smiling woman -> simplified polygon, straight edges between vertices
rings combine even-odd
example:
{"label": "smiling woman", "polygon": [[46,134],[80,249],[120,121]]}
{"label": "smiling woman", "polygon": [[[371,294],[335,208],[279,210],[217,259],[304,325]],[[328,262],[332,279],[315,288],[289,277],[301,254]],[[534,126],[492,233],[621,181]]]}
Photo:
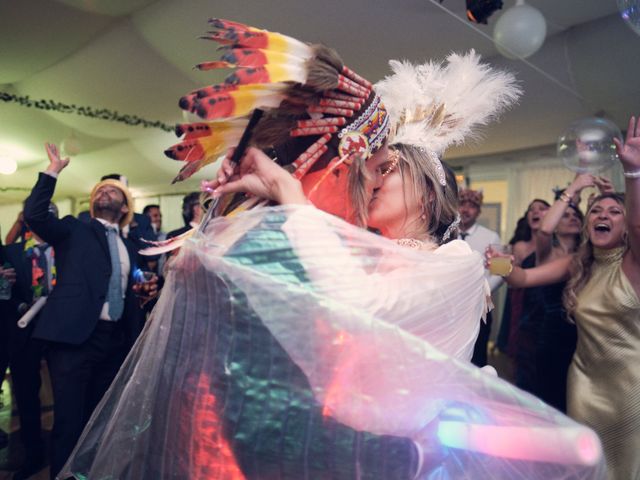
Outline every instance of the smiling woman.
{"label": "smiling woman", "polygon": [[606,249],[620,247],[626,244],[624,197],[614,194],[606,194],[594,199],[593,204],[588,213],[588,235],[594,247]]}
{"label": "smiling woman", "polygon": [[[640,361],[640,173],[640,130],[636,117],[631,117],[629,124],[625,144],[616,141],[618,154],[624,170],[626,194],[605,193],[593,199],[586,216],[582,244],[575,255],[564,257],[535,268],[525,270],[515,267],[507,279],[509,284],[524,287],[543,285],[569,278],[564,294],[564,306],[575,322],[578,330],[578,342],[569,371],[567,383],[567,413],[576,420],[590,426],[601,436],[610,478],[638,478],[640,474],[640,459],[637,455],[640,445],[640,380],[637,366]],[[556,202],[559,211],[563,210],[567,200],[561,196]]]}

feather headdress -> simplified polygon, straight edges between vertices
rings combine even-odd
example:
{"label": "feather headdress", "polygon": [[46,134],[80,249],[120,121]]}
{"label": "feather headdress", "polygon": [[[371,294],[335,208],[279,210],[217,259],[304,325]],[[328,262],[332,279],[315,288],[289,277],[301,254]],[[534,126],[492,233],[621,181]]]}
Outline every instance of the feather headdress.
{"label": "feather headdress", "polygon": [[515,103],[522,92],[512,74],[494,69],[480,62],[480,56],[473,50],[464,55],[450,54],[445,62],[429,62],[419,65],[394,60],[389,61],[393,74],[376,84],[374,88],[381,96],[390,116],[391,125],[390,144],[394,143],[414,146],[441,156],[449,146],[463,144],[467,139],[477,137],[477,128],[491,122],[500,113]]}
{"label": "feather headdress", "polygon": [[221,60],[201,63],[196,67],[202,70],[219,69],[234,69],[223,83],[199,89],[184,96],[180,101],[180,107],[201,117],[203,122],[178,126],[175,133],[183,137],[181,142],[165,151],[170,158],[187,162],[173,182],[186,179],[205,165],[214,161],[230,147],[237,145],[254,109],[264,110],[265,114],[253,129],[252,144],[263,149],[285,144],[295,137],[317,137],[314,142],[308,142],[306,150],[289,160],[297,178],[301,178],[328,149],[328,143],[336,133],[339,137],[338,154],[328,163],[337,164],[354,152],[368,154],[376,150],[388,135],[388,117],[378,97],[372,90],[372,84],[345,66],[335,51],[322,45],[309,45],[287,36],[221,19],[211,19],[210,23],[214,30],[204,37],[221,45]]}

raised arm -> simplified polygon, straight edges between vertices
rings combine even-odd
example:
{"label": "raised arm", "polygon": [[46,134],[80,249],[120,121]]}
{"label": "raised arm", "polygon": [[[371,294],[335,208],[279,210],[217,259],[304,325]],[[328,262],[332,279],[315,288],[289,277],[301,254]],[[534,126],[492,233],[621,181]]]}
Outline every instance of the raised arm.
{"label": "raised arm", "polygon": [[565,190],[546,213],[542,221],[540,229],[538,233],[535,237],[536,259],[536,264],[541,265],[547,261],[552,251],[552,243],[553,235],[567,207],[573,200],[576,204],[581,192],[584,188],[596,186],[596,179],[593,175],[585,173],[586,174],[578,174],[573,181]]}
{"label": "raised arm", "polygon": [[46,143],[46,149],[50,163],[46,170],[40,174],[37,182],[28,198],[26,199],[24,209],[24,218],[29,228],[33,230],[37,235],[46,241],[53,244],[57,241],[65,237],[68,233],[67,224],[62,220],[57,219],[49,210],[49,205],[55,189],[56,181],[58,174],[70,163],[68,158],[61,159],[57,148],[54,144]]}
{"label": "raised arm", "polygon": [[628,232],[630,249],[624,260],[623,269],[630,279],[640,280],[640,128],[636,117],[630,118],[624,146],[619,140],[614,139],[623,169],[625,178],[626,223]]}
{"label": "raised arm", "polygon": [[569,255],[533,268],[524,269],[518,266],[514,266],[511,272],[505,279],[509,286],[520,288],[527,288],[552,284],[569,279],[569,267],[573,256]]}

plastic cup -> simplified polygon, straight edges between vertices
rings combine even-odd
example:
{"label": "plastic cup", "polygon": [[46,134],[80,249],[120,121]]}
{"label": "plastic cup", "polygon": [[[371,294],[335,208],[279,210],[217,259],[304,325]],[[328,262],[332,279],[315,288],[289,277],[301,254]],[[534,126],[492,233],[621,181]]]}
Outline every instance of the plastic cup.
{"label": "plastic cup", "polygon": [[489,263],[489,272],[494,275],[505,276],[509,274],[512,270],[511,245],[499,244],[491,244],[490,249],[493,254]]}

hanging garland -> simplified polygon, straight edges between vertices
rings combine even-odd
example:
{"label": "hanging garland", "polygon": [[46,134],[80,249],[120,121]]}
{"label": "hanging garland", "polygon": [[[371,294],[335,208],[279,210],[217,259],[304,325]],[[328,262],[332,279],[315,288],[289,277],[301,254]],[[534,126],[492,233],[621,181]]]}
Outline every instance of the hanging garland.
{"label": "hanging garland", "polygon": [[75,114],[91,118],[115,122],[123,123],[129,126],[141,126],[145,128],[157,128],[169,132],[174,132],[174,127],[160,121],[152,121],[141,118],[135,115],[121,114],[116,111],[105,109],[98,109],[88,106],[78,106],[74,104],[69,105],[65,103],[42,99],[38,100],[33,100],[28,96],[20,96],[5,92],[0,92],[0,100],[7,103],[16,103],[25,107],[70,114]]}
{"label": "hanging garland", "polygon": [[32,188],[20,187],[0,187],[0,192],[8,192],[12,191],[21,192],[31,192]]}

